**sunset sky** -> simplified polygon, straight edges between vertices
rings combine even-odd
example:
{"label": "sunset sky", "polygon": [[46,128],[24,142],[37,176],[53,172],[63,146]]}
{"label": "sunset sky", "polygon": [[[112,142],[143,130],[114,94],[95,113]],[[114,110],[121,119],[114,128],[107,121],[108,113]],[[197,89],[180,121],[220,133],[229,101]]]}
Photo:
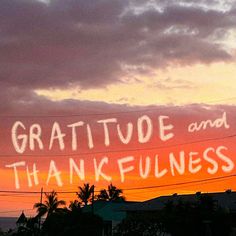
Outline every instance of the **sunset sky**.
{"label": "sunset sky", "polygon": [[[77,191],[77,186],[87,182],[95,185],[97,191],[111,183],[123,189],[127,200],[144,200],[165,194],[222,191],[230,188],[236,191],[236,177],[202,183],[143,190],[128,190],[131,188],[164,185],[220,177],[234,174],[236,168],[226,172],[222,168],[226,163],[213,152],[209,155],[219,164],[219,171],[210,175],[207,170],[213,165],[203,159],[203,151],[210,147],[216,150],[220,145],[228,148],[222,152],[236,163],[235,137],[236,133],[236,82],[236,0],[145,0],[37,0],[0,0],[0,147],[0,190],[39,191],[43,187],[45,191]],[[29,126],[37,122],[42,129],[43,151],[37,145],[34,151],[30,150],[28,144],[25,152],[20,154],[14,149],[11,138],[11,128],[16,121],[21,121],[27,130],[19,129],[20,134],[29,134]],[[19,195],[0,193],[0,215],[18,215],[24,209],[28,215],[34,215],[33,203],[40,200],[39,194]],[[128,144],[123,144],[118,138],[115,123],[109,125],[110,137],[110,146],[105,146],[103,126],[96,121],[115,117],[125,135],[127,122],[133,123],[133,134]],[[31,170],[34,162],[37,166],[39,182],[37,186],[29,187],[27,182],[26,167],[19,167],[20,189],[16,189],[13,169],[5,166],[20,161],[25,161]],[[224,111],[226,115],[225,120],[230,127],[210,128],[193,133],[188,133],[188,126],[192,123],[223,118]],[[144,115],[148,116],[153,124],[153,134],[146,143],[138,142],[137,120]],[[174,153],[178,160],[180,151],[186,151],[186,170],[184,174],[171,175],[169,164],[169,153]],[[69,183],[69,158],[73,158],[77,163],[82,158],[85,162],[86,179],[82,181],[74,175],[74,184]],[[65,149],[61,151],[56,143],[49,151],[51,131],[54,122],[58,122],[65,137]],[[110,163],[104,166],[104,172],[112,177],[111,182],[102,179],[96,183],[93,163],[93,159],[101,160],[104,156],[108,157]],[[121,182],[117,161],[126,156],[134,156],[134,170],[126,174],[125,182]],[[174,137],[166,141],[160,140],[159,116],[167,116],[166,125],[173,124]],[[71,130],[66,126],[79,121],[85,122],[78,135],[78,149],[73,151],[71,147]],[[188,152],[198,152],[203,168],[193,175],[188,168]],[[46,185],[50,160],[54,160],[61,174],[63,186],[58,186],[54,178]],[[145,180],[139,176],[139,157],[151,157],[151,173]],[[158,155],[161,168],[168,168],[168,173],[161,178],[155,178],[154,173],[155,155]],[[88,148],[86,124],[90,125],[94,143],[94,148]],[[58,196],[69,202],[77,197],[72,194],[62,194]],[[144,133],[148,130],[144,124]]]}

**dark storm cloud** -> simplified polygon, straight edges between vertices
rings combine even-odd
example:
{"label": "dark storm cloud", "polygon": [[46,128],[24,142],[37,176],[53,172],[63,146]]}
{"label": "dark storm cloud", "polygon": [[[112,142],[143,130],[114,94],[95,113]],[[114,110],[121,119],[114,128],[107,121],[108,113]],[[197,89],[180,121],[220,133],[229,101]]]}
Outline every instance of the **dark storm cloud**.
{"label": "dark storm cloud", "polygon": [[[13,106],[20,101],[26,106],[30,101],[39,99],[44,102],[32,91],[36,89],[73,87],[79,85],[82,89],[104,87],[108,84],[122,82],[122,76],[140,74],[151,74],[154,69],[165,67],[171,63],[183,64],[208,63],[219,61],[231,61],[233,56],[220,44],[215,42],[216,35],[218,40],[226,35],[229,29],[234,28],[236,24],[235,11],[231,9],[225,12],[216,10],[208,10],[198,7],[194,3],[187,6],[169,1],[148,1],[144,3],[140,1],[76,0],[54,0],[47,4],[41,2],[29,0],[1,0],[0,5],[0,74],[1,98],[6,101],[4,108]],[[135,4],[139,7],[139,12],[135,11]],[[157,8],[151,7],[150,3],[156,4]],[[159,5],[163,10],[158,10]]]}

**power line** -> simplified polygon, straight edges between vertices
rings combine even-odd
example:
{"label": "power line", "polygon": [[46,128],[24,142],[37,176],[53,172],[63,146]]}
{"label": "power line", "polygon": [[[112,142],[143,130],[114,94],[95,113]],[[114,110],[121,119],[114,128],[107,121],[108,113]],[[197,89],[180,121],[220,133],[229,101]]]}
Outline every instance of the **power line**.
{"label": "power line", "polygon": [[[0,199],[1,197],[5,197],[20,198],[25,198],[26,196],[26,195],[23,194],[19,195],[17,193],[15,194],[14,192],[14,195],[5,193],[1,194],[0,195]],[[27,193],[27,197],[35,198],[39,196],[36,195],[34,195],[32,194],[33,195],[28,194]]]}
{"label": "power line", "polygon": [[[161,108],[159,107],[157,108],[152,108],[133,110],[125,111],[109,112],[97,113],[79,114],[74,114],[48,115],[0,115],[0,118],[45,118],[62,117],[69,117],[67,118],[74,117],[78,117],[95,116],[110,115],[135,113],[142,112],[155,111]],[[228,98],[215,100],[207,101],[203,103],[193,103],[196,104],[206,104],[210,103],[221,102],[236,99],[236,97],[230,97]],[[165,108],[163,105],[160,105],[162,109]]]}
{"label": "power line", "polygon": [[[21,212],[23,210],[21,209],[17,210],[5,211],[1,211],[0,214],[7,213]],[[32,211],[35,209],[30,208],[32,209],[24,209],[24,211]]]}
{"label": "power line", "polygon": [[[159,188],[175,186],[179,186],[188,184],[201,183],[207,182],[210,181],[214,181],[218,180],[219,181],[228,178],[236,177],[236,174],[232,174],[232,175],[223,176],[211,178],[202,179],[200,180],[196,180],[184,182],[175,183],[171,184],[159,185],[147,186],[130,188],[121,189],[124,191],[142,190],[149,189]],[[39,194],[42,192],[40,191],[24,191],[6,190],[0,190],[0,193],[4,193],[19,194]],[[73,194],[77,193],[77,191],[55,191],[59,194]],[[49,193],[51,192],[45,191],[43,192],[45,193]],[[101,192],[99,191],[94,191],[97,192]]]}
{"label": "power line", "polygon": [[142,112],[155,111],[160,108],[151,108],[147,109],[142,109],[138,110],[124,111],[111,112],[99,113],[93,113],[81,114],[77,114],[53,115],[0,115],[0,118],[51,118],[56,117],[63,118],[80,117],[99,116],[123,114],[135,113]]}
{"label": "power line", "polygon": [[63,154],[0,154],[0,157],[16,157],[20,156],[27,157],[44,157],[42,156],[51,157],[60,157],[60,156],[64,157],[73,156],[77,156],[82,155],[80,156],[87,155],[99,154],[112,153],[129,152],[138,151],[153,150],[160,149],[164,149],[186,145],[199,143],[204,142],[215,141],[225,139],[232,138],[236,137],[236,133],[231,135],[221,137],[211,138],[204,139],[193,141],[175,144],[165,145],[167,146],[161,146],[141,148],[128,149],[114,150],[108,150],[93,152],[83,152],[79,153]]}
{"label": "power line", "polygon": [[166,187],[175,186],[179,186],[189,184],[197,183],[201,183],[214,180],[220,180],[228,178],[236,177],[236,174],[233,174],[231,175],[218,177],[205,179],[200,180],[196,180],[185,182],[176,183],[172,184],[159,185],[151,186],[138,187],[123,189],[123,191],[137,190],[142,189],[142,190],[147,189],[161,188]]}
{"label": "power line", "polygon": [[[189,187],[194,186],[200,184],[209,184],[218,182],[223,181],[227,178],[235,177],[235,175],[230,175],[232,176],[226,176],[208,179],[201,180],[197,180],[197,182],[194,181],[186,182],[178,184],[177,185],[173,184],[170,186],[171,188],[162,189],[161,191],[168,190],[178,189],[182,184],[187,185],[186,187]],[[26,196],[25,192],[20,192],[21,195],[17,195],[20,193],[14,191],[14,193],[8,194],[5,193],[3,194],[0,193],[0,198],[3,197],[21,197],[25,198],[25,197],[29,197],[29,193],[27,191],[27,196]],[[131,188],[127,189],[121,189],[124,191],[130,190],[135,191],[133,190],[137,190],[139,191],[134,193],[137,194],[141,194],[143,189],[145,188],[145,190],[149,189],[151,190],[154,188],[161,187],[165,187],[162,185],[160,186],[150,186],[140,187],[139,189],[135,188],[136,189]],[[60,192],[60,191],[56,193],[63,194],[74,194],[77,192],[73,191],[66,191]],[[62,198],[70,198],[70,196],[65,196]],[[35,195],[31,195],[31,197],[38,197]],[[39,192],[34,192],[35,194],[39,194]],[[98,190],[94,192],[100,192]],[[49,192],[44,192],[47,193],[51,193]],[[172,187],[173,185],[175,187]],[[29,203],[31,202],[26,202]],[[14,202],[16,202],[15,200]],[[132,193],[133,195],[133,192]]]}
{"label": "power line", "polygon": [[[201,184],[202,185],[207,184],[218,183],[222,181],[225,181],[225,177],[224,179],[216,179],[215,181],[215,179],[204,182],[192,183],[188,183],[184,184],[186,188],[187,187],[188,188],[189,187],[196,186]],[[160,189],[157,191],[164,191],[176,189],[178,189],[183,185],[178,185],[173,187],[171,186],[169,187],[164,189]],[[142,190],[141,188],[136,191],[138,192],[134,192],[134,193],[138,194],[141,194],[143,190],[143,188]],[[144,190],[149,191],[147,190],[153,191],[153,188],[149,188],[148,190],[147,188]],[[133,194],[133,191],[132,193],[130,194]]]}
{"label": "power line", "polygon": [[[26,194],[38,194],[42,192],[40,191],[23,191],[7,190],[0,190],[0,193],[4,193],[19,194],[23,194],[21,195]],[[58,193],[67,194],[76,193],[76,191],[55,191]],[[42,193],[52,193],[49,191],[45,191]]]}
{"label": "power line", "polygon": [[[18,200],[14,201],[6,199],[1,199],[1,202],[8,202],[6,203],[10,202],[15,203],[19,203],[19,202]],[[22,203],[23,203],[27,204],[30,205],[28,204],[33,205],[33,201],[34,203],[33,199],[32,201],[20,201]]]}

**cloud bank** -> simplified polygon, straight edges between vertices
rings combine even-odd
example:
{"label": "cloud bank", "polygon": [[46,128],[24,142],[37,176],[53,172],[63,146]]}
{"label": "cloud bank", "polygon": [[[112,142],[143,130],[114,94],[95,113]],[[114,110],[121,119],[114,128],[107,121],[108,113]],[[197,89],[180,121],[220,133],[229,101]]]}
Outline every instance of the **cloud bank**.
{"label": "cloud bank", "polygon": [[[38,89],[70,88],[78,85],[82,89],[103,88],[111,84],[124,83],[123,78],[132,75],[148,75],[157,69],[162,69],[171,64],[188,65],[199,63],[207,64],[215,62],[230,62],[234,60],[234,55],[226,47],[223,42],[229,31],[236,27],[236,13],[234,1],[225,1],[223,6],[219,1],[168,1],[164,0],[154,1],[144,1],[132,0],[124,1],[90,0],[86,1],[80,0],[53,0],[47,3],[41,1],[25,0],[2,0],[0,4],[0,30],[1,34],[0,43],[0,71],[1,101],[0,110],[3,112],[14,111],[18,106],[27,107],[40,101],[40,104],[51,103],[33,92]],[[69,101],[60,103],[62,107]],[[220,10],[219,6],[226,7]]]}

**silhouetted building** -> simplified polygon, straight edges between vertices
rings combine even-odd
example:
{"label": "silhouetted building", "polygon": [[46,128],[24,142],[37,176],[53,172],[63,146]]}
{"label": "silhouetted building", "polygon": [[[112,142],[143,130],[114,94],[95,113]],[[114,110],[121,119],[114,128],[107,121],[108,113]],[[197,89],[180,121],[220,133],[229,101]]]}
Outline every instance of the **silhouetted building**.
{"label": "silhouetted building", "polygon": [[236,213],[236,192],[235,192],[228,190],[224,192],[208,193],[204,193],[198,192],[194,194],[189,194],[181,195],[175,194],[167,196],[162,196],[148,200],[143,202],[139,202],[125,207],[124,210],[129,213],[136,212],[146,212],[162,210],[166,205],[170,201],[177,204],[179,201],[186,202],[196,202],[199,198],[199,196],[203,195],[207,195],[211,197],[215,202],[216,204],[226,211]]}
{"label": "silhouetted building", "polygon": [[111,236],[114,228],[118,224],[124,219],[127,217],[127,213],[128,212],[124,211],[125,207],[130,206],[137,203],[138,202],[122,201],[108,201],[98,200],[100,201],[95,201],[93,206],[91,205],[84,206],[82,209],[83,212],[92,212],[96,215],[100,216],[103,220],[104,224],[103,229],[103,236]]}

